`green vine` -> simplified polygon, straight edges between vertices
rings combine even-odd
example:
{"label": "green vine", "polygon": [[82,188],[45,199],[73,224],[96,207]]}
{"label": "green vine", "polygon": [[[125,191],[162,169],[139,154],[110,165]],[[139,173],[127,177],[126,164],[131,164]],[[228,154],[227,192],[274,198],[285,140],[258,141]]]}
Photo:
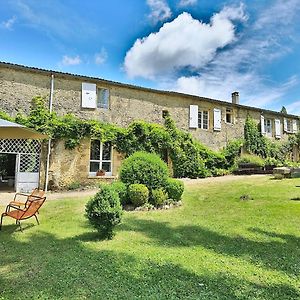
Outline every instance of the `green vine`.
{"label": "green vine", "polygon": [[27,116],[23,114],[18,114],[15,119],[0,111],[0,118],[15,121],[28,127],[48,135],[55,140],[64,139],[66,149],[73,149],[78,146],[83,138],[95,138],[104,142],[109,141],[120,152],[128,156],[138,151],[145,151],[159,154],[161,158],[165,160],[171,159],[175,177],[187,177],[192,178],[219,175],[227,172],[223,169],[230,169],[234,163],[235,159],[240,153],[243,144],[247,151],[265,158],[274,158],[280,160],[284,160],[291,152],[294,144],[299,143],[300,135],[289,139],[288,143],[281,144],[272,142],[261,135],[255,122],[249,117],[247,118],[244,130],[245,133],[244,140],[238,140],[230,142],[227,147],[221,152],[215,152],[206,147],[192,137],[189,133],[182,131],[177,128],[173,119],[167,113],[164,117],[165,121],[164,125],[147,123],[143,121],[135,121],[126,128],[122,128],[115,125],[104,123],[94,120],[83,120],[71,114],[59,116],[55,113],[50,113],[46,106],[46,102],[44,98],[40,97],[35,97],[32,101],[29,114]]}

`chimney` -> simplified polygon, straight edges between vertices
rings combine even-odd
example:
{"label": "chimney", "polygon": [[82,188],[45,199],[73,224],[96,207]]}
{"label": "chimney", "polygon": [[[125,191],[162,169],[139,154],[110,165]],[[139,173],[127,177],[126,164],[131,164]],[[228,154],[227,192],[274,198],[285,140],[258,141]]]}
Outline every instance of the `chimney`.
{"label": "chimney", "polygon": [[239,104],[239,92],[233,92],[232,95],[232,103],[235,104]]}

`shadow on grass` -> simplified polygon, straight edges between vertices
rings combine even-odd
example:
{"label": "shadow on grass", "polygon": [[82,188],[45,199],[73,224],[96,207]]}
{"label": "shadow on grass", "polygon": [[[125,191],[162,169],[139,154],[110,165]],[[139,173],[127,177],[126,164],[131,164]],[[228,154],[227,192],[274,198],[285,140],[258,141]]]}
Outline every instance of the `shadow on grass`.
{"label": "shadow on grass", "polygon": [[[90,244],[81,242],[86,238],[86,234],[72,238],[60,239],[49,233],[41,233],[31,234],[26,241],[19,241],[14,238],[19,234],[12,235],[8,232],[0,234],[1,255],[0,264],[0,298],[7,299],[86,299],[199,299],[297,299],[300,295],[297,290],[287,284],[275,285],[263,285],[232,276],[227,273],[217,273],[208,272],[200,275],[186,269],[181,266],[165,261],[161,263],[152,260],[138,258],[130,254],[116,251],[91,249]],[[174,241],[178,242],[177,237]]]}
{"label": "shadow on grass", "polygon": [[168,223],[145,220],[130,219],[127,223],[122,225],[118,230],[138,231],[143,233],[151,239],[150,243],[155,243],[161,246],[172,247],[178,247],[201,246],[221,254],[236,257],[241,257],[251,262],[263,264],[266,268],[284,272],[288,275],[294,275],[298,276],[300,271],[300,238],[292,235],[279,235],[275,233],[263,231],[259,229],[249,229],[252,231],[272,237],[279,237],[283,239],[282,241],[261,241],[251,240],[241,236],[234,236],[224,235],[199,226],[186,226],[170,227]]}

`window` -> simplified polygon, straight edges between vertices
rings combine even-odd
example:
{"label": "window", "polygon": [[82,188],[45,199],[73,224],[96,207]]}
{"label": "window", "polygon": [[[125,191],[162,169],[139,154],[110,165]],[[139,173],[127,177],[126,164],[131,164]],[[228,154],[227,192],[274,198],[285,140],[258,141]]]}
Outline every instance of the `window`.
{"label": "window", "polygon": [[233,116],[232,109],[230,108],[226,108],[226,123],[228,123],[232,124],[233,122]]}
{"label": "window", "polygon": [[98,88],[97,99],[97,108],[101,108],[108,109],[109,107],[109,90],[104,88]]}
{"label": "window", "polygon": [[103,169],[105,170],[107,175],[111,175],[112,173],[112,147],[110,143],[108,142],[104,143],[100,143],[102,142],[98,140],[91,140],[90,161],[90,174],[92,175],[96,175],[97,170]]}
{"label": "window", "polygon": [[264,119],[264,123],[265,131],[266,134],[272,135],[272,120],[270,119]]}
{"label": "window", "polygon": [[208,129],[209,127],[209,116],[208,111],[198,111],[198,128],[204,129]]}
{"label": "window", "polygon": [[293,132],[293,124],[292,120],[288,119],[286,121],[286,132],[291,133]]}

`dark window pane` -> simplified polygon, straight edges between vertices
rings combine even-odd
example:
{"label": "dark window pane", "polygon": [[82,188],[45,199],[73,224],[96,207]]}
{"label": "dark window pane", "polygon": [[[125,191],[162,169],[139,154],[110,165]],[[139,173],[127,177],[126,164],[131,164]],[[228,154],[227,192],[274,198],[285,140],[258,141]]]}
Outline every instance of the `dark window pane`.
{"label": "dark window pane", "polygon": [[107,172],[111,172],[111,163],[109,162],[103,162],[102,165],[102,169],[103,169]]}
{"label": "dark window pane", "polygon": [[100,168],[100,164],[97,162],[90,162],[90,172],[97,172]]}
{"label": "dark window pane", "polygon": [[93,160],[100,160],[100,141],[96,140],[92,140],[91,142],[91,146],[90,159]]}
{"label": "dark window pane", "polygon": [[203,129],[208,129],[208,111],[203,111]]}
{"label": "dark window pane", "polygon": [[111,160],[111,144],[109,143],[103,143],[103,149],[102,156],[102,160]]}
{"label": "dark window pane", "polygon": [[202,128],[202,111],[201,111],[199,112],[198,113],[198,128]]}
{"label": "dark window pane", "polygon": [[107,89],[98,89],[97,106],[99,108],[103,108],[108,109],[109,107],[109,90]]}

